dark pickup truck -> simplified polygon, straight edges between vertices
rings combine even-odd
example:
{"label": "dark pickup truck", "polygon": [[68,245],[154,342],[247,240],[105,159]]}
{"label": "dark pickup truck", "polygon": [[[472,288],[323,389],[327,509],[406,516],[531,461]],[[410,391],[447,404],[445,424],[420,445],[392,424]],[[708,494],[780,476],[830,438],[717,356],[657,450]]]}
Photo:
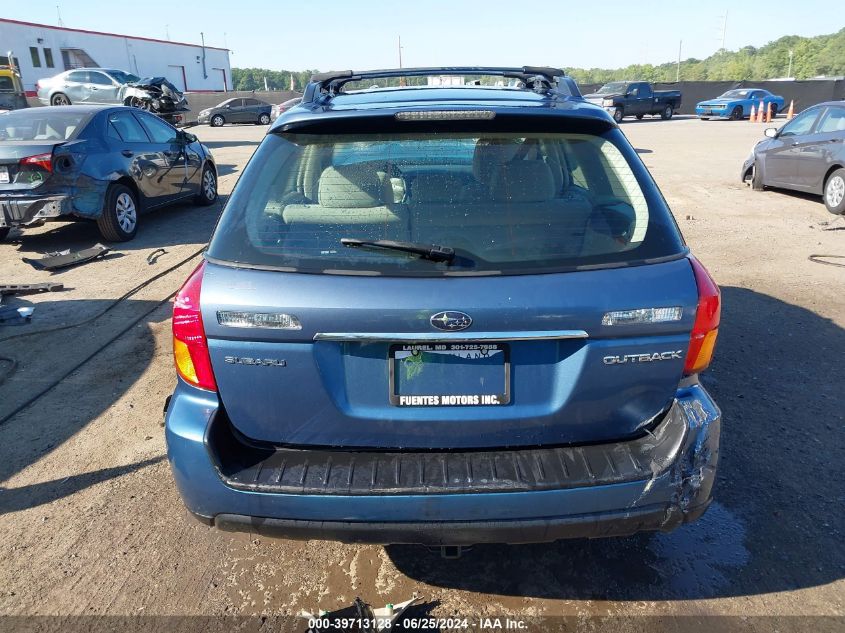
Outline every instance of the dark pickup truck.
{"label": "dark pickup truck", "polygon": [[618,124],[625,116],[634,116],[639,120],[645,115],[660,115],[662,119],[670,119],[681,104],[681,91],[654,91],[652,85],[647,82],[641,82],[620,81],[606,84],[595,93],[584,95],[585,100],[600,106],[609,112]]}

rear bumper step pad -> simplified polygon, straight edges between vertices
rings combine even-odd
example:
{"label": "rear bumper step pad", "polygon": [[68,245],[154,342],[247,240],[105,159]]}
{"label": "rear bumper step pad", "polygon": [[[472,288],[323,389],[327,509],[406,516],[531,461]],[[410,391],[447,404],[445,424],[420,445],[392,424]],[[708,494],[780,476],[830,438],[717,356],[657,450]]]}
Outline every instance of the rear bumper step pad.
{"label": "rear bumper step pad", "polygon": [[655,474],[656,465],[672,463],[686,436],[687,421],[680,407],[672,407],[661,422],[650,432],[637,439],[597,445],[486,451],[392,451],[388,452],[317,449],[269,448],[250,445],[233,430],[225,415],[219,415],[211,425],[206,441],[219,476],[227,486],[240,490],[260,492],[312,495],[414,495],[542,491],[587,487],[651,479]]}

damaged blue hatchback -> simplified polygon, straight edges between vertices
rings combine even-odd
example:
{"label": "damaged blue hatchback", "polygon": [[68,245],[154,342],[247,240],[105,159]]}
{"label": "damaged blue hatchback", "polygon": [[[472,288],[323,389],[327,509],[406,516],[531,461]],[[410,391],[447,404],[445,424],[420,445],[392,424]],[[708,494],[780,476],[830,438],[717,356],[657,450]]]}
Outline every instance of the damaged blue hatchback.
{"label": "damaged blue hatchback", "polygon": [[193,136],[175,128],[154,115],[136,108],[82,105],[32,108],[0,114],[0,240],[5,238],[12,227],[29,227],[56,220],[88,219],[96,221],[101,234],[107,241],[126,241],[135,237],[141,212],[190,199],[198,205],[212,205],[217,199],[217,171],[210,151]]}
{"label": "damaged blue hatchback", "polygon": [[[209,525],[296,538],[456,547],[485,542],[522,543],[671,529],[700,517],[709,504],[717,462],[721,413],[697,379],[711,360],[719,326],[720,293],[710,276],[685,245],[668,206],[632,147],[607,112],[582,100],[575,83],[556,68],[447,68],[335,73],[313,76],[301,104],[280,116],[263,140],[230,197],[204,259],[177,294],[172,321],[178,383],[165,414],[168,452],[176,484],[189,511]],[[403,87],[369,88],[374,80],[445,75],[494,75],[500,86]]]}

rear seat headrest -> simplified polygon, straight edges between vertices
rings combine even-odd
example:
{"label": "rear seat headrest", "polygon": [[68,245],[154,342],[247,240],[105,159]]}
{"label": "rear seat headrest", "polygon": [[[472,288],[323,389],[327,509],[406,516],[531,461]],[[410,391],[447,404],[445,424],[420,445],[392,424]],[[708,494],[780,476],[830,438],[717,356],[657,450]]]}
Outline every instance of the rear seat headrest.
{"label": "rear seat headrest", "polygon": [[513,159],[522,145],[514,140],[498,140],[479,139],[476,144],[473,156],[473,175],[478,182],[488,186],[500,166]]}
{"label": "rear seat headrest", "polygon": [[538,202],[550,200],[554,197],[555,189],[553,175],[550,168],[545,162],[537,160],[525,161],[518,160],[499,167],[493,179],[491,186],[491,193],[494,201],[503,202]]}
{"label": "rear seat headrest", "polygon": [[382,204],[384,189],[384,183],[375,170],[369,165],[356,165],[352,164],[326,168],[321,174],[318,185],[318,200],[320,205],[327,208],[357,208],[374,207]]}

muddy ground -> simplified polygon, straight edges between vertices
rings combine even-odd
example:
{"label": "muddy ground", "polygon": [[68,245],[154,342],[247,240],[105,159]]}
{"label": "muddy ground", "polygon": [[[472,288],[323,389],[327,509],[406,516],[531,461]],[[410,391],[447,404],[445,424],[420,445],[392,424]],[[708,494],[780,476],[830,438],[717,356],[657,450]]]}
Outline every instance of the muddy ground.
{"label": "muddy ground", "polygon": [[[668,199],[689,244],[722,286],[724,307],[716,361],[704,381],[724,411],[721,464],[714,505],[701,521],[670,534],[516,547],[483,546],[456,560],[442,560],[420,548],[359,546],[268,539],[211,530],[188,517],[175,490],[165,455],[161,408],[175,381],[171,360],[168,298],[196,263],[190,261],[87,325],[11,340],[4,338],[93,317],[133,286],[188,257],[207,240],[220,208],[178,207],[145,216],[138,237],[105,259],[52,275],[32,269],[20,258],[99,242],[94,224],[52,224],[20,234],[0,246],[0,283],[63,282],[65,293],[19,298],[10,303],[36,306],[31,325],[0,328],[0,355],[17,358],[18,369],[0,388],[0,421],[112,339],[116,339],[34,402],[0,424],[0,615],[291,614],[303,608],[337,609],[359,596],[373,603],[398,602],[417,592],[427,604],[421,612],[439,615],[735,615],[749,628],[771,630],[771,623],[754,615],[845,615],[845,525],[843,360],[845,356],[845,270],[807,261],[813,253],[845,254],[845,221],[830,216],[818,198],[780,192],[754,192],[738,182],[739,166],[764,127],[755,124],[681,119],[624,122],[623,127]],[[212,148],[221,166],[221,192],[228,192],[265,130],[252,126],[196,129],[192,130]],[[152,265],[145,258],[158,247],[167,251]]]}

